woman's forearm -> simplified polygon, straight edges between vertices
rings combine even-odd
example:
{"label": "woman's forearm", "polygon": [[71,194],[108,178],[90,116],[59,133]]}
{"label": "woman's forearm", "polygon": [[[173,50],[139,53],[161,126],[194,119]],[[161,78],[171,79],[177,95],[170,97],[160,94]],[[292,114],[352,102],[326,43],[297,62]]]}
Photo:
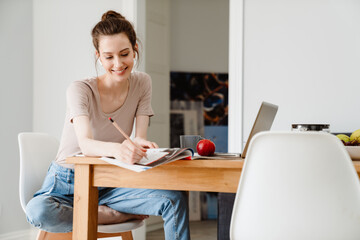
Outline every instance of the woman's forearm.
{"label": "woman's forearm", "polygon": [[81,150],[84,155],[89,156],[104,156],[115,157],[115,149],[120,148],[121,144],[119,143],[109,142],[105,142],[92,139],[88,138],[84,138],[79,141],[79,145]]}

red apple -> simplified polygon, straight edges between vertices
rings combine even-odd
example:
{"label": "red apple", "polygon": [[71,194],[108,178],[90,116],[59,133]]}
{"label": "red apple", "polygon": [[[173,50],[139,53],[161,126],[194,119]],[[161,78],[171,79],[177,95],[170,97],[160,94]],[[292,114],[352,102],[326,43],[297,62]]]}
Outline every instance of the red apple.
{"label": "red apple", "polygon": [[197,144],[197,151],[199,155],[204,156],[209,156],[214,154],[215,150],[215,145],[212,141],[207,139],[202,139],[204,140],[200,140]]}

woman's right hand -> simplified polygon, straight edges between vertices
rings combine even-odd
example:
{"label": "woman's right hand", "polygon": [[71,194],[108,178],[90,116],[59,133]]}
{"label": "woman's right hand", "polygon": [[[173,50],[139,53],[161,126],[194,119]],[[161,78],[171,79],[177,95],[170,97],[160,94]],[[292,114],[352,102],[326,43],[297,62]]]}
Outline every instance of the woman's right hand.
{"label": "woman's right hand", "polygon": [[124,140],[120,145],[120,147],[115,150],[114,155],[115,158],[129,164],[133,164],[140,161],[142,158],[146,156],[146,149],[145,149],[140,146],[135,146],[128,140]]}

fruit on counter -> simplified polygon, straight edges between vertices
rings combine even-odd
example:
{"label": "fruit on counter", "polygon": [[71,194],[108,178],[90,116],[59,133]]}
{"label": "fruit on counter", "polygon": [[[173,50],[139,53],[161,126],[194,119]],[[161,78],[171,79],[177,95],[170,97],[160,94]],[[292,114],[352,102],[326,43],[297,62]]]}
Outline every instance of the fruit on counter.
{"label": "fruit on counter", "polygon": [[346,143],[343,144],[346,146],[360,146],[360,143],[355,140],[354,141],[350,141]]}
{"label": "fruit on counter", "polygon": [[352,133],[350,137],[350,141],[354,141],[354,140],[358,142],[360,142],[360,129],[357,130]]}
{"label": "fruit on counter", "polygon": [[197,151],[199,155],[204,156],[209,156],[214,154],[215,150],[215,145],[212,141],[207,139],[202,139],[204,140],[200,140],[197,144]]}
{"label": "fruit on counter", "polygon": [[352,133],[350,137],[344,134],[340,134],[336,135],[343,143],[346,146],[360,146],[360,128]]}
{"label": "fruit on counter", "polygon": [[350,137],[344,134],[340,134],[336,135],[336,136],[345,143],[349,142],[350,141]]}

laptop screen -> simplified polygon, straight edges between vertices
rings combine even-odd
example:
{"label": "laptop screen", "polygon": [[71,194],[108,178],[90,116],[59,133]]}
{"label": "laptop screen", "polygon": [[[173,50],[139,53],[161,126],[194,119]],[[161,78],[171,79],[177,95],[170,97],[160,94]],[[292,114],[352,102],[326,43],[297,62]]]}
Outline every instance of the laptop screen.
{"label": "laptop screen", "polygon": [[247,151],[248,150],[249,144],[253,136],[257,133],[264,131],[268,131],[270,130],[277,112],[278,108],[278,106],[270,103],[264,102],[262,102],[256,118],[252,128],[243,151],[242,152],[241,157],[245,159]]}

